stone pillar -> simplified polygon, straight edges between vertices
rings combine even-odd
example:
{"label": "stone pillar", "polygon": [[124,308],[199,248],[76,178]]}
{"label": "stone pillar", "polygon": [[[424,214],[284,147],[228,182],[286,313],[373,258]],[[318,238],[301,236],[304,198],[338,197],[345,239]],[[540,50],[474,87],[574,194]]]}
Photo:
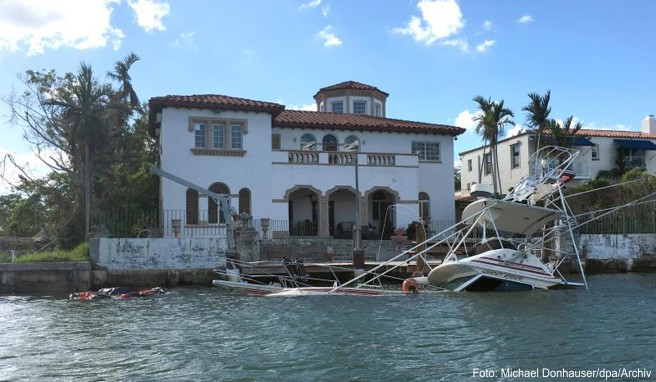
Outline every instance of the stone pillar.
{"label": "stone pillar", "polygon": [[319,221],[319,226],[318,237],[330,237],[329,225],[328,202],[329,196],[320,196],[318,201],[319,205],[319,211],[318,215]]}
{"label": "stone pillar", "polygon": [[262,233],[262,239],[264,239],[265,240],[269,238],[269,234],[268,234],[270,222],[270,218],[261,218],[260,221],[261,221]]}
{"label": "stone pillar", "polygon": [[240,260],[245,262],[254,261],[258,261],[260,257],[259,241],[257,239],[257,232],[253,227],[243,223],[240,227],[235,229],[236,247],[236,251]]}

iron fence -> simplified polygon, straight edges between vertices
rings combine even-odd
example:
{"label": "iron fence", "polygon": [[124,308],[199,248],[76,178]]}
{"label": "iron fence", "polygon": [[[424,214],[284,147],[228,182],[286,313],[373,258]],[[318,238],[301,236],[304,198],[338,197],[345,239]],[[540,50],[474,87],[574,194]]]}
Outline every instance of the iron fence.
{"label": "iron fence", "polygon": [[[187,237],[209,237],[225,235],[225,218],[220,214],[211,214],[206,210],[195,211],[191,212],[187,210],[144,210],[116,209],[99,211],[96,215],[94,221],[95,232],[112,237],[151,237],[174,236],[179,228],[179,235]],[[275,239],[282,239],[297,236],[307,237],[318,236],[318,225],[310,221],[302,221],[291,224],[288,220],[278,219],[253,219],[249,223],[255,230],[260,238]],[[440,232],[454,225],[454,220],[431,220],[426,224],[430,235]],[[363,239],[380,239],[380,235],[371,232],[363,233]],[[235,228],[247,223],[238,221],[233,223]]]}
{"label": "iron fence", "polygon": [[656,233],[656,211],[644,206],[636,206],[628,207],[608,215],[598,218],[599,214],[589,214],[579,217],[579,224],[581,225],[580,232],[586,234],[627,234]]}

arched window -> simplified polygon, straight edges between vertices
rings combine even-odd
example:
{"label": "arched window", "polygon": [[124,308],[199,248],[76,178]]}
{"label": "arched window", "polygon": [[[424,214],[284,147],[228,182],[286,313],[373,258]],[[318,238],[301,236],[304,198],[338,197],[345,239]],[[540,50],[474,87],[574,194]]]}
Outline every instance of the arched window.
{"label": "arched window", "polygon": [[[208,203],[208,209],[209,207],[208,216],[208,223],[213,224],[222,223],[226,223],[225,216],[223,211],[219,211],[219,207],[215,201],[211,198],[209,198]],[[226,185],[222,183],[213,183],[209,188],[210,191],[220,194],[225,194],[230,195],[230,190]]]}
{"label": "arched window", "polygon": [[310,150],[312,151],[316,150],[316,141],[315,137],[311,134],[307,133],[307,134],[302,135],[300,139],[300,149],[303,150]]}
{"label": "arched window", "polygon": [[353,135],[349,135],[344,141],[344,146],[347,151],[360,151],[360,142],[358,137]]}
{"label": "arched window", "polygon": [[240,214],[244,212],[250,214],[248,215],[252,215],[251,210],[251,193],[249,189],[247,188],[242,188],[239,192],[239,212]]}
{"label": "arched window", "polygon": [[430,220],[430,198],[428,194],[424,192],[420,192],[419,195],[419,209],[420,217],[426,221]]}
{"label": "arched window", "polygon": [[322,142],[322,150],[325,151],[337,151],[338,142],[336,137],[334,135],[330,134],[325,136],[324,135]]}
{"label": "arched window", "polygon": [[198,191],[191,189],[187,189],[186,194],[186,225],[198,224],[198,215],[199,205],[198,207],[199,202]]}

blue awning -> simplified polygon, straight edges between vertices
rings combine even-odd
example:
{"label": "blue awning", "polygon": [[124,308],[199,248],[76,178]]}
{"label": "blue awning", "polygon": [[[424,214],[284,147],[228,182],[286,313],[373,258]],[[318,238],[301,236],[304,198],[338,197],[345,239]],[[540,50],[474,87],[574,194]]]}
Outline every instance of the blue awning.
{"label": "blue awning", "polygon": [[573,143],[573,146],[595,146],[595,144],[587,138],[583,137],[575,137],[575,139]]}
{"label": "blue awning", "polygon": [[614,142],[621,148],[629,149],[634,150],[656,150],[656,144],[648,140],[643,140],[621,139],[614,139]]}
{"label": "blue awning", "polygon": [[[562,139],[562,144],[566,144],[568,146],[595,146],[595,144],[586,137],[578,136],[568,136],[563,138]],[[552,136],[548,136],[543,139],[549,144],[557,144],[556,140]]]}

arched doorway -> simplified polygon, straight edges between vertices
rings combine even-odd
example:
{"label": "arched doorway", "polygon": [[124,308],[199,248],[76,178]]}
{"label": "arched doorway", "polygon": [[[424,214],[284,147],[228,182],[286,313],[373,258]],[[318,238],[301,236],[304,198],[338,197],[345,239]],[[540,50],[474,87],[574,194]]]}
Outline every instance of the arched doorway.
{"label": "arched doorway", "polygon": [[352,239],[353,229],[356,223],[355,208],[356,199],[355,190],[349,186],[342,186],[328,191],[326,194],[328,198],[328,223],[329,235],[339,239]]}
{"label": "arched doorway", "polygon": [[288,203],[288,216],[290,236],[317,236],[319,223],[319,199],[320,195],[319,191],[310,186],[299,186],[289,191],[286,196]]}
{"label": "arched doorway", "polygon": [[393,233],[395,226],[395,211],[389,207],[396,203],[396,195],[389,190],[385,189],[376,189],[368,194],[369,216],[369,220],[373,230],[375,231],[380,238],[381,235],[384,239],[388,239]]}

